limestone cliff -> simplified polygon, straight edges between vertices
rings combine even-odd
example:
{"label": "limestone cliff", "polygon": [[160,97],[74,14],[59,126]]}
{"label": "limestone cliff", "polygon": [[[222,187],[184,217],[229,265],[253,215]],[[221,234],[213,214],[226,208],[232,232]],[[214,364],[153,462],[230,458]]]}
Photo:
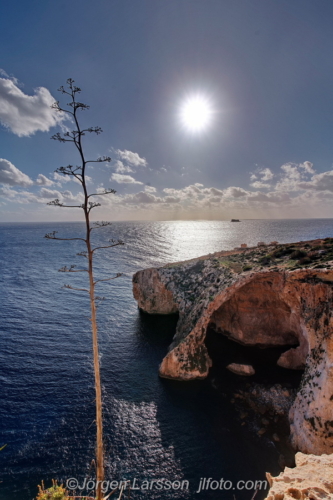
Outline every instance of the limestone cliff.
{"label": "limestone cliff", "polygon": [[305,368],[302,384],[290,412],[291,435],[294,448],[307,453],[333,453],[333,326],[332,311],[333,289],[333,239],[286,245],[272,246],[223,252],[207,257],[154,269],[141,270],[133,276],[134,295],[140,308],[147,313],[164,314],[178,312],[179,316],[176,333],[168,353],[161,363],[159,372],[161,377],[184,380],[206,377],[211,365],[205,342],[208,327],[212,327],[217,331],[240,343],[265,347],[283,345],[293,346],[280,357],[278,364],[286,368]]}
{"label": "limestone cliff", "polygon": [[297,499],[304,500],[309,499],[314,500],[333,499],[333,455],[323,455],[319,456],[309,455],[305,455],[302,453],[297,453],[295,458],[296,460],[296,467],[292,469],[287,467],[278,477],[273,477],[267,472],[267,476],[270,486],[270,490],[265,500],[292,500]]}

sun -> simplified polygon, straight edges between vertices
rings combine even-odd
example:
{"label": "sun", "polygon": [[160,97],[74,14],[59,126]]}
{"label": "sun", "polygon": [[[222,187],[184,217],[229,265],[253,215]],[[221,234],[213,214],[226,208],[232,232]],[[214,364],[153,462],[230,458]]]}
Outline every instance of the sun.
{"label": "sun", "polygon": [[208,99],[201,95],[197,95],[188,98],[183,104],[180,111],[180,118],[183,125],[186,129],[192,132],[198,132],[202,131],[207,128],[210,124],[212,119],[212,112],[211,105]]}

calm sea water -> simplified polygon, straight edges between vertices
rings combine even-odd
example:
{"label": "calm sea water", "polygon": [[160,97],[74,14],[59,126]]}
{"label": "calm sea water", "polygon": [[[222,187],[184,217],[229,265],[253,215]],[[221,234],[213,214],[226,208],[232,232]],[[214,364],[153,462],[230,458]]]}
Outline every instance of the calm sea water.
{"label": "calm sea water", "polygon": [[[95,232],[96,243],[103,243],[108,238],[120,238],[127,242],[125,246],[96,253],[96,275],[103,277],[122,271],[124,276],[112,282],[101,284],[99,293],[106,297],[98,311],[104,403],[108,479],[184,479],[189,481],[190,490],[135,492],[132,498],[178,499],[250,499],[253,492],[207,491],[201,494],[195,493],[201,477],[223,478],[231,481],[264,479],[264,471],[278,472],[278,454],[273,444],[257,437],[236,422],[231,404],[218,393],[209,379],[201,382],[182,383],[158,379],[157,370],[174,333],[175,323],[174,318],[152,317],[140,314],[132,296],[131,279],[133,273],[140,269],[186,259],[224,249],[230,249],[244,242],[252,245],[261,240],[287,242],[333,236],[333,219],[319,220],[251,220],[235,223],[221,221],[121,222]],[[84,285],[85,272],[71,275],[56,272],[61,266],[71,264],[84,265],[84,258],[75,255],[83,249],[80,242],[49,241],[42,238],[45,233],[54,230],[64,237],[82,236],[83,225],[79,223],[49,224],[1,224],[0,229],[1,245],[0,266],[1,292],[0,405],[0,446],[8,444],[0,453],[0,500],[30,500],[36,496],[38,483],[42,480],[77,478],[81,481],[90,474],[94,450],[94,394],[88,301],[83,293],[61,289],[63,284]]]}

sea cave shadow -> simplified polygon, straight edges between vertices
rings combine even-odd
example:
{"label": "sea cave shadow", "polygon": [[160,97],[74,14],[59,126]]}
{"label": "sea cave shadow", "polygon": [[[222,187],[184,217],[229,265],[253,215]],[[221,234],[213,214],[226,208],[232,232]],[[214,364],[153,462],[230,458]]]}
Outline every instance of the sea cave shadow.
{"label": "sea cave shadow", "polygon": [[[250,426],[242,426],[236,413],[231,397],[234,392],[245,384],[244,378],[235,375],[226,370],[226,365],[231,362],[252,362],[256,368],[255,383],[290,383],[290,376],[294,385],[299,383],[301,375],[275,366],[280,353],[291,347],[276,348],[265,350],[241,346],[210,329],[207,335],[206,345],[213,362],[213,366],[207,379],[200,381],[182,382],[158,378],[157,372],[159,364],[165,355],[174,335],[177,322],[177,315],[164,316],[147,314],[140,311],[136,323],[137,338],[144,347],[141,356],[145,350],[154,371],[153,377],[158,387],[158,394],[149,394],[156,405],[156,416],[161,434],[162,443],[165,448],[173,447],[175,459],[180,463],[185,479],[189,479],[193,498],[217,499],[231,498],[230,492],[207,490],[198,494],[196,492],[201,478],[208,478],[230,480],[234,485],[239,481],[264,480],[266,470],[276,475],[282,470],[279,461],[280,454],[274,443],[266,437],[259,438]],[[253,493],[246,490],[235,492],[235,500],[251,499]],[[137,400],[150,400],[143,387],[136,395]],[[265,491],[259,491],[255,497],[259,500],[265,497]]]}

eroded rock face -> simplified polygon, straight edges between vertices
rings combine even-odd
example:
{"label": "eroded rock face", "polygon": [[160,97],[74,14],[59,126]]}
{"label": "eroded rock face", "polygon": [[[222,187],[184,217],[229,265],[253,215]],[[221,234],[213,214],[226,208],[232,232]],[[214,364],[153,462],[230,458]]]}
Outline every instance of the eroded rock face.
{"label": "eroded rock face", "polygon": [[333,455],[328,455],[324,454],[320,456],[308,455],[301,453],[297,453],[295,458],[296,460],[296,467],[292,469],[287,467],[278,477],[272,477],[269,473],[265,474],[270,485],[270,490],[265,500],[296,500],[294,499],[304,500],[309,499],[314,500],[333,499]]}
{"label": "eroded rock face", "polygon": [[161,363],[159,372],[162,377],[184,380],[207,377],[211,362],[205,344],[207,328],[211,326],[235,341],[248,345],[268,346],[300,344],[297,348],[293,347],[279,358],[279,364],[287,368],[306,368],[301,388],[290,412],[291,434],[294,447],[304,452],[317,454],[333,452],[333,321],[332,317],[333,287],[333,271],[325,269],[302,269],[291,271],[277,268],[268,271],[238,272],[220,264],[219,259],[212,258],[137,272],[134,278],[134,293],[140,308],[149,313],[160,313],[179,312],[179,318],[175,335],[169,351]]}
{"label": "eroded rock face", "polygon": [[282,345],[296,345],[300,336],[300,330],[298,314],[293,311],[281,293],[284,286],[284,280],[280,273],[273,273],[257,276],[249,280],[235,293],[215,309],[211,316],[210,321],[215,331],[224,333],[242,344],[267,346]]}
{"label": "eroded rock face", "polygon": [[172,292],[168,290],[161,280],[160,275],[157,269],[152,268],[144,271],[136,273],[133,278],[133,294],[138,303],[139,308],[151,314],[170,314],[178,312],[177,306],[173,298]]}

